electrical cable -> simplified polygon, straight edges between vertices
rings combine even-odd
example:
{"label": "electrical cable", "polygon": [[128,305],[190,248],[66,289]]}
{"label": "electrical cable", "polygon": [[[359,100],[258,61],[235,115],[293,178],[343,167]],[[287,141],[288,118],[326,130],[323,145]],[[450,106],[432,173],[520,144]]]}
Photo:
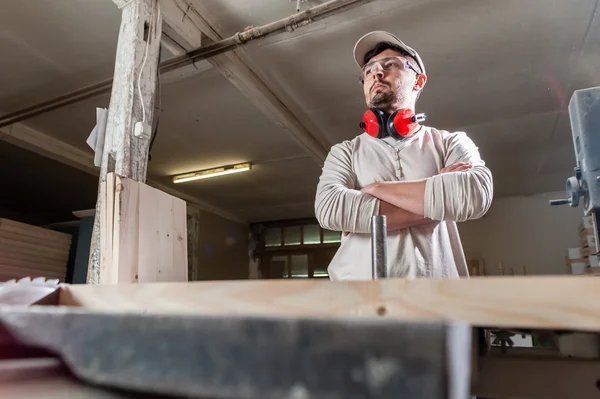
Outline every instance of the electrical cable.
{"label": "electrical cable", "polygon": [[150,43],[150,39],[151,39],[154,27],[158,24],[158,18],[160,14],[160,7],[159,12],[157,16],[157,21],[154,21],[154,10],[152,10],[151,19],[151,25],[148,30],[146,40],[145,53],[143,61],[138,76],[138,80],[137,84],[138,88],[139,100],[141,104],[142,112],[142,123],[145,123],[145,108],[141,90],[141,77],[147,60]]}

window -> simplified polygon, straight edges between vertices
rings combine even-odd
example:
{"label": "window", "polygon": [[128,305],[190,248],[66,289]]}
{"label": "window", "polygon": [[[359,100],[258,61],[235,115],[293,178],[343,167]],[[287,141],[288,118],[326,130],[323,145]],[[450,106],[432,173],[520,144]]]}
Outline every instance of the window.
{"label": "window", "polygon": [[313,257],[313,278],[327,278],[329,277],[327,269],[336,252],[336,248],[322,248],[314,252]]}
{"label": "window", "polygon": [[332,246],[331,244],[339,244],[341,241],[341,233],[334,231],[323,229],[319,224],[307,222],[291,222],[288,226],[283,222],[279,222],[271,225],[266,224],[265,239],[265,247],[271,251],[286,247],[294,248],[301,247],[313,247],[325,244],[329,244],[328,246]]}
{"label": "window", "polygon": [[279,256],[275,256],[271,259],[270,266],[270,277],[276,279],[284,278],[288,278],[288,256],[284,255]]}
{"label": "window", "polygon": [[321,244],[321,229],[319,225],[303,225],[304,245],[317,244]]}
{"label": "window", "polygon": [[295,254],[290,256],[291,260],[290,264],[291,268],[291,278],[305,278],[309,277],[308,256],[307,254]]}
{"label": "window", "polygon": [[270,255],[268,255],[264,264],[264,271],[263,278],[272,279],[303,278],[329,278],[327,270],[328,266],[336,252],[336,248],[314,246],[305,248],[294,248],[288,249],[284,247],[280,247]]}
{"label": "window", "polygon": [[323,243],[337,243],[341,242],[341,233],[339,232],[324,229],[323,232]]}
{"label": "window", "polygon": [[266,230],[265,239],[265,245],[266,247],[270,247],[281,246],[282,239],[281,232],[281,228],[269,228]]}
{"label": "window", "polygon": [[283,229],[284,231],[284,245],[288,246],[291,245],[300,245],[302,244],[301,239],[301,226],[288,226]]}

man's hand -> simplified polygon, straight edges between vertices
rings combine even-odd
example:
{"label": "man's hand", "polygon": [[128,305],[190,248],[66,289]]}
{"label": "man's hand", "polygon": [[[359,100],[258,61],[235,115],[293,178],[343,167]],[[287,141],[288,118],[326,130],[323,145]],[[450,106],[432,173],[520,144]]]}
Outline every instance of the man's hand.
{"label": "man's hand", "polygon": [[374,194],[376,191],[377,185],[380,183],[378,182],[373,182],[375,183],[370,183],[370,184],[362,188],[360,191],[367,194],[374,195]]}

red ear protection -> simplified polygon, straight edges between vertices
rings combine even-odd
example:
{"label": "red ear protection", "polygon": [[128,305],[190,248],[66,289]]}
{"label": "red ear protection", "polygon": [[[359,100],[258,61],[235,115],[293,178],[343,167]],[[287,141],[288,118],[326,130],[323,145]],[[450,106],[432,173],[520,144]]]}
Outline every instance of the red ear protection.
{"label": "red ear protection", "polygon": [[375,108],[371,108],[364,113],[360,126],[367,134],[375,138],[383,138],[389,136],[399,139],[405,138],[411,135],[420,122],[425,120],[425,114],[419,114],[415,115],[413,111],[409,109],[401,109],[393,113],[388,117],[382,110]]}

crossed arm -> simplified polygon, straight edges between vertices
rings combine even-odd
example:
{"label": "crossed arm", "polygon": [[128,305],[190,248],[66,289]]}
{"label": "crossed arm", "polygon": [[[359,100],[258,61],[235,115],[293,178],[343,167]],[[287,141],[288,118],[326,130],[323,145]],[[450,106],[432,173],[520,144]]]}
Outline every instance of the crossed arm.
{"label": "crossed arm", "polygon": [[445,160],[448,166],[442,169],[439,174],[426,179],[410,181],[377,182],[359,189],[351,161],[352,151],[349,145],[334,147],[328,156],[319,182],[315,204],[315,211],[317,218],[322,226],[331,230],[355,233],[370,233],[371,216],[378,214],[386,216],[388,230],[396,230],[443,220],[463,221],[480,217],[490,208],[492,196],[492,179],[491,174],[479,157],[477,149],[464,133],[453,138],[454,142],[447,143],[449,148]]}
{"label": "crossed arm", "polygon": [[[380,205],[378,214],[386,216],[387,228],[391,231],[430,223],[434,220],[424,216],[425,210],[425,201],[426,179],[412,181],[402,181],[380,182],[373,183],[361,189],[361,192],[368,194],[380,200]],[[441,169],[440,174],[453,172],[457,173],[469,171],[472,167],[471,163],[460,162]]]}

